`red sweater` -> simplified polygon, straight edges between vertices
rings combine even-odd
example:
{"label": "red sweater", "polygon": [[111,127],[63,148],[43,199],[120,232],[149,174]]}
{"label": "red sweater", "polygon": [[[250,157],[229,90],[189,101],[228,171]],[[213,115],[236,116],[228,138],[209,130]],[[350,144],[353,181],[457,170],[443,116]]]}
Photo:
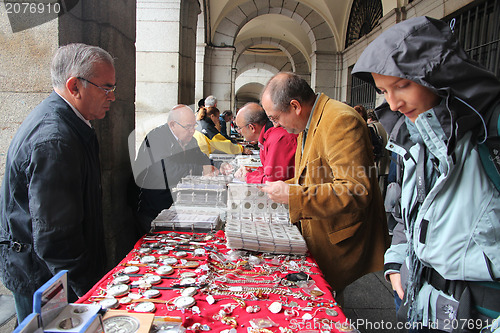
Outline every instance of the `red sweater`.
{"label": "red sweater", "polygon": [[254,171],[246,174],[246,183],[264,183],[268,181],[286,180],[292,178],[294,174],[295,153],[297,145],[297,135],[288,133],[283,127],[271,127],[265,126],[262,130],[259,137],[260,157],[262,165]]}

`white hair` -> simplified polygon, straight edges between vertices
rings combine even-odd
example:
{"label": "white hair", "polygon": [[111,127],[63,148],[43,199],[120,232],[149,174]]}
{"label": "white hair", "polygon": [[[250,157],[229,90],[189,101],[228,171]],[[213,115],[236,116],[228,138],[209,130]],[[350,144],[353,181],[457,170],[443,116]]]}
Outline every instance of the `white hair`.
{"label": "white hair", "polygon": [[[95,65],[99,63],[107,63],[114,66],[114,60],[110,54],[100,47],[77,43],[73,43],[58,48],[52,61],[51,68],[51,74],[52,84],[54,88],[63,88],[67,80],[71,77],[80,77],[86,79],[92,79],[96,74],[94,70]],[[86,81],[82,83],[86,86]]]}

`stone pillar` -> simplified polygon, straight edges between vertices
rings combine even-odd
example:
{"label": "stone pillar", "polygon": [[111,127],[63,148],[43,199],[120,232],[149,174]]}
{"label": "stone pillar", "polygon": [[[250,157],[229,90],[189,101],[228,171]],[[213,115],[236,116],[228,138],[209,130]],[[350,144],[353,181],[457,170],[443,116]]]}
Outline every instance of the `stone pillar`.
{"label": "stone pillar", "polygon": [[134,130],[135,55],[135,31],[136,13],[134,0],[125,0],[117,2],[110,2],[97,0],[79,1],[77,6],[71,11],[71,15],[63,15],[59,20],[59,40],[62,45],[73,42],[80,42],[99,46],[108,51],[115,59],[115,66],[117,82],[116,99],[107,115],[104,119],[92,122],[99,139],[100,147],[105,233],[105,237],[107,244],[108,264],[113,267],[128,253],[138,237],[136,233],[132,212],[127,203],[127,185],[132,173],[128,151],[128,135]]}
{"label": "stone pillar", "polygon": [[235,80],[236,82],[237,69],[235,68],[231,68],[231,88],[230,93],[231,91],[230,98],[230,110],[233,111],[233,115],[236,115],[236,100],[235,96],[236,90]]}
{"label": "stone pillar", "polygon": [[173,106],[180,103],[191,104],[194,99],[196,48],[196,30],[197,16],[200,11],[198,2],[194,0],[171,0],[157,1],[137,0],[137,84],[136,97],[137,127],[139,131],[141,122],[156,114],[168,112]]}
{"label": "stone pillar", "polygon": [[[127,206],[127,182],[131,174],[128,152],[127,137],[134,127],[135,55],[135,0],[124,0],[117,2],[94,0],[79,1],[69,13],[37,26],[15,33],[11,32],[4,5],[0,5],[0,27],[1,31],[0,66],[0,101],[0,115],[8,121],[3,125],[6,129],[1,131],[1,158],[3,159],[14,133],[29,112],[38,104],[49,95],[52,90],[50,75],[50,64],[55,50],[61,45],[78,42],[99,46],[109,52],[115,59],[116,76],[118,81],[116,99],[106,117],[93,123],[99,138],[101,160],[105,233],[108,249],[108,264],[111,268],[131,249],[137,238],[131,210]],[[4,161],[2,159],[1,172],[3,176],[4,170]]]}
{"label": "stone pillar", "polygon": [[209,74],[205,80],[206,89],[205,90],[206,95],[214,95],[218,99],[217,108],[222,111],[230,109],[231,105],[231,93],[232,85],[231,81],[232,75],[232,59],[234,55],[234,47],[217,47],[209,46],[206,50],[206,54],[205,59],[210,59],[210,62],[205,69]]}
{"label": "stone pillar", "polygon": [[337,70],[336,55],[332,52],[319,52],[317,51],[312,54],[311,58],[312,62],[311,79],[311,86],[315,92],[321,92],[327,95],[332,98],[336,99],[338,98],[336,89],[335,89]]}

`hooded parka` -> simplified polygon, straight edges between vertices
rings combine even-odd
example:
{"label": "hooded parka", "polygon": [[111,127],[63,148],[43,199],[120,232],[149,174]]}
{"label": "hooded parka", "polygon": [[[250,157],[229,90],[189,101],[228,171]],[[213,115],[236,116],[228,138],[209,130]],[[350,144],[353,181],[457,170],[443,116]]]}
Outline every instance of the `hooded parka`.
{"label": "hooded parka", "polygon": [[[500,83],[495,75],[469,59],[454,37],[451,30],[445,22],[425,17],[417,17],[398,24],[384,32],[367,47],[354,67],[352,74],[374,85],[372,73],[408,79],[428,88],[442,98],[440,104],[418,116],[414,124],[408,119],[397,122],[404,115],[397,111],[391,111],[386,101],[376,109],[377,115],[389,135],[389,141],[386,148],[400,155],[404,168],[401,193],[402,224],[395,229],[392,244],[385,254],[385,276],[401,271],[403,285],[419,280],[419,285],[415,292],[412,317],[430,327],[451,332],[453,319],[457,318],[459,297],[442,290],[438,290],[427,281],[422,272],[435,271],[446,280],[476,282],[480,281],[500,289],[500,283],[491,281],[500,278],[500,195],[485,172],[478,151],[478,141],[482,141],[487,133],[485,126],[500,101]],[[425,156],[422,168],[425,181],[425,197],[419,196],[418,171],[420,156]],[[412,263],[410,257],[417,258],[423,270],[411,272]],[[494,318],[499,315],[486,309],[482,314]],[[407,266],[411,267],[409,277],[405,278],[403,270]],[[497,307],[499,298],[491,302]]]}

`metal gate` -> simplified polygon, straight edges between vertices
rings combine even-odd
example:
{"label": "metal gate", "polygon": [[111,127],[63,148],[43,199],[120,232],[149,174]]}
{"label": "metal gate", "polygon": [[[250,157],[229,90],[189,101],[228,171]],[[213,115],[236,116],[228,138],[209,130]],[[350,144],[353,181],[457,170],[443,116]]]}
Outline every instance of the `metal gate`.
{"label": "metal gate", "polygon": [[[488,0],[474,3],[472,7],[467,7],[444,19],[453,27],[458,40],[470,57],[487,68],[494,73],[500,79],[500,0]],[[375,89],[370,85],[352,76],[350,105],[363,104],[367,109],[375,107],[376,94]]]}

